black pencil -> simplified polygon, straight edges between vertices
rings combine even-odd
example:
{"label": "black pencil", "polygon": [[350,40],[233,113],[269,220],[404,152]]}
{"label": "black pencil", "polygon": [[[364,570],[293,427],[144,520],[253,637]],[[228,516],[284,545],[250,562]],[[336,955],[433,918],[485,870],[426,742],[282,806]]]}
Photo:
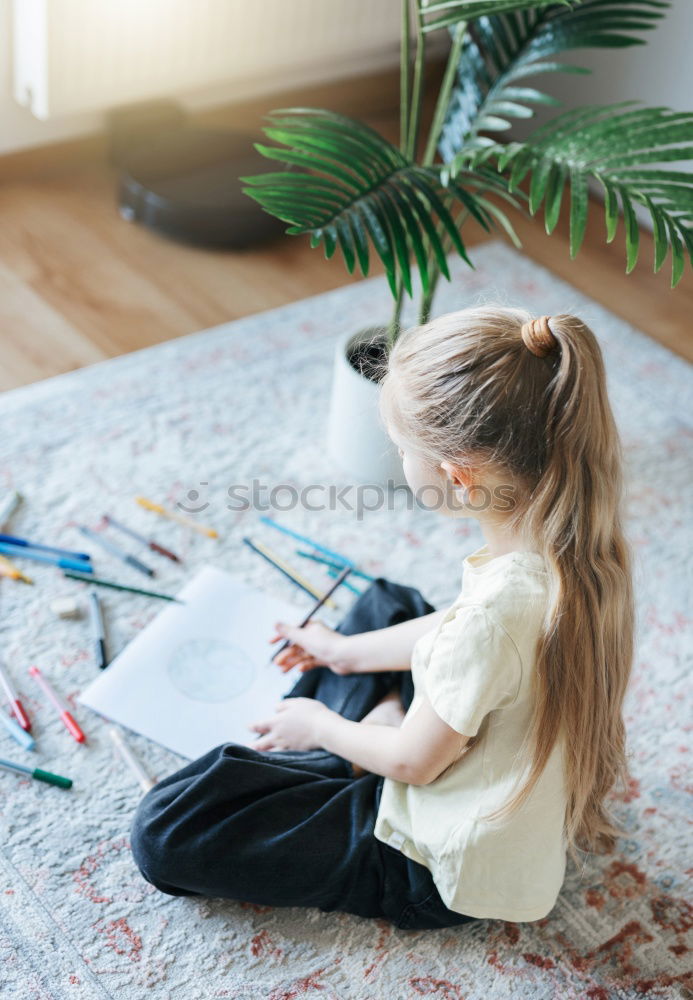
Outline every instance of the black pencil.
{"label": "black pencil", "polygon": [[271,565],[278,570],[289,580],[313,598],[320,598],[320,592],[318,588],[313,586],[310,582],[303,578],[278,556],[271,552],[263,545],[254,543],[249,537],[244,536],[242,541],[255,552],[263,558]]}
{"label": "black pencil", "polygon": [[[311,618],[322,606],[346,578],[351,571],[351,567],[345,567],[333,584],[322,596],[299,624],[299,628],[305,626]],[[286,640],[283,644],[275,650],[270,659],[273,661],[278,654],[291,644],[291,640]]]}

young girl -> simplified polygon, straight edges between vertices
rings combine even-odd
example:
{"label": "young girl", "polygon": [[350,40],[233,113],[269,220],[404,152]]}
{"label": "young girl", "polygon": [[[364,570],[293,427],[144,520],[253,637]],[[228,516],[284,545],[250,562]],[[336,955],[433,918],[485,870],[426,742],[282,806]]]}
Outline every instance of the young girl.
{"label": "young girl", "polygon": [[[554,905],[564,878],[567,851],[612,849],[619,832],[609,818],[604,801],[617,780],[628,781],[622,705],[631,667],[634,615],[629,557],[621,526],[621,457],[598,344],[586,325],[570,314],[534,319],[520,309],[482,307],[451,313],[403,333],[390,353],[381,393],[381,415],[401,454],[407,482],[426,505],[449,517],[476,517],[486,543],[462,562],[462,589],[451,607],[436,611],[414,590],[379,578],[357,601],[337,631],[315,621],[300,629],[279,622],[276,635],[292,642],[276,662],[302,675],[271,718],[254,723],[255,744],[226,743],[165,779],[143,798],[132,826],[132,849],[143,876],[165,893],[202,894],[278,906],[310,906],[387,919],[402,928],[436,928],[487,918],[529,922],[545,917]],[[442,573],[456,563],[453,549],[439,555]]]}

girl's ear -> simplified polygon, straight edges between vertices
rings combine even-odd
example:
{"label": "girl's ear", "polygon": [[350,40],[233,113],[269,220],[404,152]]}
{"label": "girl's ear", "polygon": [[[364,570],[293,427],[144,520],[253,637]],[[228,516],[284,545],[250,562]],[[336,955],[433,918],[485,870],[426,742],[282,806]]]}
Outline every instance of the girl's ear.
{"label": "girl's ear", "polygon": [[473,485],[473,471],[470,467],[455,465],[447,461],[442,461],[440,466],[450,480],[453,488],[462,487],[468,489]]}

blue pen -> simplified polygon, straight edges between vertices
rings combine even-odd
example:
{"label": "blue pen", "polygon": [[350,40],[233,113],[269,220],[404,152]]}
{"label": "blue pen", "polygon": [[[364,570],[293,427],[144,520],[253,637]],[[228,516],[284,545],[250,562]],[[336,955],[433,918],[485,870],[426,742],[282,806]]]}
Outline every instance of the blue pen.
{"label": "blue pen", "polygon": [[26,558],[31,560],[55,565],[63,569],[76,570],[85,574],[93,574],[93,568],[90,563],[84,560],[66,559],[61,558],[26,547],[16,546],[0,542],[0,553],[17,558]]}
{"label": "blue pen", "polygon": [[155,575],[155,571],[151,568],[133,556],[124,551],[114,543],[100,534],[82,525],[77,525],[78,530],[87,537],[91,539],[108,551],[113,553],[122,561],[150,577]]}
{"label": "blue pen", "polygon": [[307,543],[326,555],[337,560],[343,565],[353,567],[354,563],[342,555],[328,548],[323,546],[311,539],[279,524],[271,518],[261,515],[260,520],[265,523],[290,536],[300,541]]}
{"label": "blue pen", "polygon": [[8,716],[5,712],[0,709],[0,721],[5,727],[10,734],[24,749],[31,750],[35,749],[35,739],[27,732],[13,719]]}
{"label": "blue pen", "polygon": [[0,543],[4,543],[19,547],[27,547],[59,556],[73,559],[89,561],[91,557],[86,553],[75,552],[60,548],[32,542],[28,540],[7,534],[0,534]]}

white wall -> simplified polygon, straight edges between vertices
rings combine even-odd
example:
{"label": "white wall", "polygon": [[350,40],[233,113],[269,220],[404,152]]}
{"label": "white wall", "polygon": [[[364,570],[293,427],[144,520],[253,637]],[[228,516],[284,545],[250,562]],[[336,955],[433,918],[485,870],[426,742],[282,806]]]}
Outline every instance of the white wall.
{"label": "white wall", "polygon": [[[693,37],[693,0],[672,0],[671,6],[654,29],[640,34],[646,44],[622,49],[573,50],[564,54],[562,61],[587,67],[593,71],[591,75],[554,74],[535,77],[537,86],[560,99],[565,105],[559,108],[540,109],[534,119],[518,122],[513,129],[513,138],[521,139],[544,121],[569,108],[584,104],[606,104],[629,100],[640,101],[647,106],[663,106],[682,111],[693,111],[693,60],[689,54]],[[635,210],[641,224],[651,230],[652,220],[648,210],[636,203]],[[667,163],[666,168],[692,170],[691,165]],[[599,198],[603,196],[601,185],[595,181],[592,189]],[[532,86],[532,79],[527,77],[526,83]]]}
{"label": "white wall", "polygon": [[534,81],[539,88],[552,94],[564,102],[565,108],[540,109],[532,122],[518,122],[512,133],[520,139],[543,121],[568,108],[584,104],[605,104],[628,100],[641,101],[648,106],[664,106],[683,111],[693,110],[693,60],[690,53],[693,36],[693,0],[672,0],[672,5],[654,29],[639,34],[646,44],[622,49],[573,50],[563,54],[561,61],[587,67],[592,70],[591,75],[549,74],[526,80],[530,86]]}
{"label": "white wall", "polygon": [[40,145],[87,133],[97,128],[100,120],[99,116],[86,116],[82,119],[68,122],[38,122],[29,111],[22,108],[12,98],[12,75],[11,52],[12,39],[11,26],[11,0],[0,0],[0,154],[27,147]]}
{"label": "white wall", "polygon": [[[104,108],[159,97],[175,97],[190,108],[208,107],[317,84],[397,66],[399,58],[400,0],[299,0],[162,0],[13,0],[0,0],[0,153],[88,133],[100,128]],[[25,54],[17,63],[15,77],[22,103],[31,106],[42,122],[12,99],[11,71],[13,19]],[[440,32],[436,41],[447,46],[447,32]],[[47,39],[47,59],[39,58]]]}
{"label": "white wall", "polygon": [[[693,60],[689,54],[693,36],[693,0],[674,0],[665,18],[655,30],[646,34],[647,45],[621,50],[594,50],[569,53],[565,57],[589,66],[594,70],[592,77],[578,77],[558,74],[550,79],[551,92],[565,100],[567,105],[589,102],[598,103],[640,98],[649,104],[666,105],[679,110],[689,110],[693,105]],[[82,115],[67,119],[43,122],[36,120],[30,112],[20,107],[11,96],[11,0],[0,0],[0,153],[48,143],[89,133],[99,128],[102,119],[99,114]],[[185,102],[192,106],[208,106],[228,101],[237,95],[218,87],[216,91],[193,95]],[[324,0],[335,7],[341,6],[344,0]],[[376,2],[397,5],[397,0],[376,0]],[[523,123],[518,125],[517,134],[522,135]],[[549,77],[540,78],[545,84]]]}

